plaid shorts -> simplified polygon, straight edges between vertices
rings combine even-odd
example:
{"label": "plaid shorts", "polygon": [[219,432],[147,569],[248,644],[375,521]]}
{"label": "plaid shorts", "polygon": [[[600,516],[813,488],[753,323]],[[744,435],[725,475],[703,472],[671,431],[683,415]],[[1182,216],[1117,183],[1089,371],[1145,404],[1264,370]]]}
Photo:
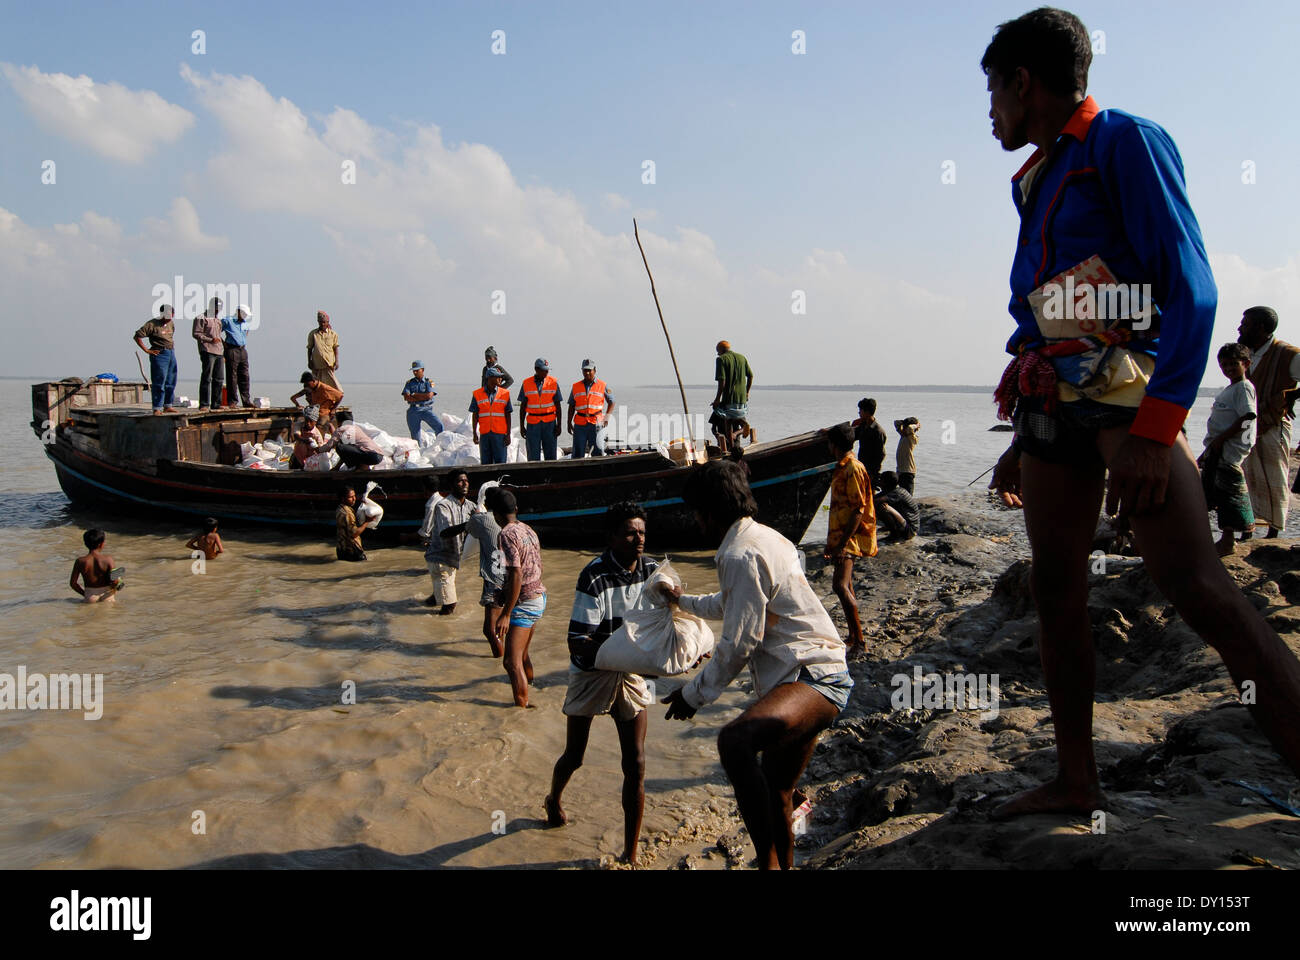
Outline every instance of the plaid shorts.
{"label": "plaid shorts", "polygon": [[1047,463],[1083,466],[1105,465],[1095,442],[1099,431],[1108,428],[1130,425],[1136,417],[1139,408],[1108,404],[1089,399],[1057,403],[1053,413],[1046,412],[1046,399],[1039,397],[1020,397],[1013,416],[1015,448]]}

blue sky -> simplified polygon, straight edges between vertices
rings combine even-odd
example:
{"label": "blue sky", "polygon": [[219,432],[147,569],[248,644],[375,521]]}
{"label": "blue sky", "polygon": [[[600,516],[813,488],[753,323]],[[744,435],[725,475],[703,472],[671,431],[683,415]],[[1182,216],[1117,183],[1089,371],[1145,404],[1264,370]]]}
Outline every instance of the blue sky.
{"label": "blue sky", "polygon": [[[513,370],[540,353],[569,368],[591,354],[613,382],[664,382],[672,376],[629,228],[637,213],[687,380],[709,379],[713,341],[724,336],[749,355],[761,382],[993,383],[1004,363],[1006,283],[1016,222],[1007,181],[1024,157],[1005,155],[989,133],[988,98],[977,62],[997,23],[1029,8],[1005,4],[553,3],[505,4],[0,4],[0,63],[151,92],[191,118],[140,158],[117,158],[31,105],[14,77],[0,72],[0,209],[10,214],[7,246],[0,244],[0,280],[11,293],[0,317],[22,345],[22,318],[35,309],[65,315],[74,334],[55,356],[0,355],[0,374],[67,375],[99,360],[131,370],[129,334],[151,307],[150,286],[173,276],[260,283],[263,328],[253,350],[255,376],[293,376],[316,307],[333,315],[352,380],[384,380],[411,355],[428,356],[432,377],[462,381],[491,341]],[[1177,141],[1221,291],[1218,339],[1230,339],[1242,307],[1265,301],[1300,321],[1300,212],[1293,174],[1297,132],[1275,109],[1289,88],[1298,16],[1291,4],[1127,3],[1074,5],[1090,30],[1104,30],[1106,50],[1094,58],[1089,92],[1100,101],[1159,121]],[[323,165],[356,154],[360,181],[331,195]],[[502,288],[511,298],[506,317],[489,313],[489,293]],[[807,291],[808,315],[790,314],[791,290]],[[57,161],[57,185],[40,184],[43,160]],[[506,56],[490,54],[494,29],[506,31]],[[791,54],[792,30],[806,31],[807,54]],[[205,30],[207,54],[191,53],[192,30]],[[656,183],[641,183],[643,160],[656,162]],[[955,163],[956,184],[940,183],[943,162]],[[1241,183],[1245,161],[1255,163],[1256,183]]]}

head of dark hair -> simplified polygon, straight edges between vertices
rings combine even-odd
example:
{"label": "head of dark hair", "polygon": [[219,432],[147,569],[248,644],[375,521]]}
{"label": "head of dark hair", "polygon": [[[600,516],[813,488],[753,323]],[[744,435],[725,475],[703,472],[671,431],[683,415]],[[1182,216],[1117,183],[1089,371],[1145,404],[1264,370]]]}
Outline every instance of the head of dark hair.
{"label": "head of dark hair", "polygon": [[897,488],[898,484],[897,476],[894,471],[882,471],[877,479],[882,492],[887,493]]}
{"label": "head of dark hair", "polygon": [[490,487],[484,495],[484,506],[490,512],[495,512],[501,508],[501,503],[503,491],[498,487]]}
{"label": "head of dark hair", "polygon": [[450,491],[455,487],[460,477],[464,476],[468,477],[467,471],[461,468],[453,468],[444,475],[441,482],[443,490]]}
{"label": "head of dark hair", "polygon": [[300,378],[300,383],[305,384],[312,382],[316,379],[310,371],[305,371]]}
{"label": "head of dark hair", "polygon": [[647,520],[647,514],[643,507],[633,501],[623,501],[611,505],[606,512],[606,530],[611,533],[618,532],[628,520],[639,519],[643,521]]}
{"label": "head of dark hair", "polygon": [[86,530],[83,534],[83,542],[88,550],[93,550],[103,545],[106,538],[106,534],[104,530],[97,528],[93,528]]}
{"label": "head of dark hair", "polygon": [[423,479],[423,488],[426,492],[431,494],[436,492],[440,492],[442,480],[441,476],[430,476]]}
{"label": "head of dark hair", "polygon": [[827,429],[827,438],[836,449],[846,452],[852,450],[855,438],[853,429],[848,423],[841,423]]}
{"label": "head of dark hair", "polygon": [[863,398],[858,405],[859,409],[863,411],[869,416],[874,416],[877,409],[877,401],[873,398]]}
{"label": "head of dark hair", "polygon": [[342,502],[346,501],[348,494],[356,492],[354,487],[349,486],[345,486],[340,489],[339,496],[339,501]]}
{"label": "head of dark hair", "polygon": [[1064,97],[1086,92],[1089,68],[1092,60],[1091,37],[1081,20],[1073,14],[1056,8],[1042,7],[999,25],[980,62],[985,75],[996,73],[1004,85],[1014,77],[1017,69],[1023,67],[1051,93]]}
{"label": "head of dark hair", "polygon": [[204,520],[204,533],[214,533],[218,528],[218,522],[216,518],[209,517]]}
{"label": "head of dark hair", "polygon": [[517,499],[511,491],[502,489],[498,487],[491,491],[489,495],[493,492],[497,494],[492,512],[499,513],[506,515],[516,514],[518,509]]}
{"label": "head of dark hair", "polygon": [[687,506],[703,515],[719,526],[725,528],[741,518],[754,516],[758,509],[742,467],[730,460],[716,460],[695,468],[685,482],[682,495]]}
{"label": "head of dark hair", "polygon": [[1249,363],[1251,356],[1251,350],[1243,344],[1236,342],[1231,342],[1223,345],[1219,350],[1217,354],[1217,358],[1220,363],[1229,360],[1235,360]]}
{"label": "head of dark hair", "polygon": [[352,412],[340,410],[336,410],[334,414],[334,420],[340,425],[353,420]]}
{"label": "head of dark hair", "polygon": [[1243,315],[1263,324],[1269,334],[1273,334],[1276,330],[1279,320],[1277,313],[1273,308],[1265,306],[1254,306],[1243,311]]}

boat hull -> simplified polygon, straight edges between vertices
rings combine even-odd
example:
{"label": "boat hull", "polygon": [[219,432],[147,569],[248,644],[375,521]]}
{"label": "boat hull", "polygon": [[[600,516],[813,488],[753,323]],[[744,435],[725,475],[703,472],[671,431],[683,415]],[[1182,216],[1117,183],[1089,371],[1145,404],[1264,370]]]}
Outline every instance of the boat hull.
{"label": "boat hull", "polygon": [[[65,493],[76,505],[157,516],[160,512],[189,520],[213,516],[226,525],[263,525],[332,537],[339,490],[345,485],[363,486],[368,479],[377,481],[385,493],[374,497],[385,511],[376,539],[418,530],[429,494],[425,484],[442,470],[397,470],[362,472],[261,471],[185,461],[113,462],[78,449],[61,437],[44,447]],[[517,495],[521,519],[533,526],[546,545],[599,548],[606,540],[602,516],[611,504],[630,499],[646,509],[652,548],[694,549],[707,547],[680,495],[690,468],[673,464],[654,452],[588,459],[466,467],[472,497],[486,480],[499,480]],[[827,494],[833,465],[820,432],[751,447],[746,456],[760,519],[797,543],[803,536]]]}

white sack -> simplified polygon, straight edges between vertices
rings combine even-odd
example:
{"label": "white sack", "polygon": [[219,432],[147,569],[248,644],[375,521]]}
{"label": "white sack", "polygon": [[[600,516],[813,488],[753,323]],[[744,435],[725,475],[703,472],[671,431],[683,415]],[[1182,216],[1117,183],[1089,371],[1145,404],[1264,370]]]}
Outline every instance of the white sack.
{"label": "white sack", "polygon": [[369,481],[366,486],[362,501],[357,506],[355,511],[358,523],[369,522],[371,529],[377,528],[384,512],[382,507],[370,498],[371,491],[377,488],[382,490],[375,481]]}
{"label": "white sack", "polygon": [[688,671],[705,653],[712,651],[715,641],[712,630],[701,618],[666,603],[658,588],[662,583],[671,583],[680,589],[682,580],[666,560],[644,584],[642,597],[648,608],[629,611],[620,627],[598,648],[595,660],[596,669],[659,677],[679,675]]}

